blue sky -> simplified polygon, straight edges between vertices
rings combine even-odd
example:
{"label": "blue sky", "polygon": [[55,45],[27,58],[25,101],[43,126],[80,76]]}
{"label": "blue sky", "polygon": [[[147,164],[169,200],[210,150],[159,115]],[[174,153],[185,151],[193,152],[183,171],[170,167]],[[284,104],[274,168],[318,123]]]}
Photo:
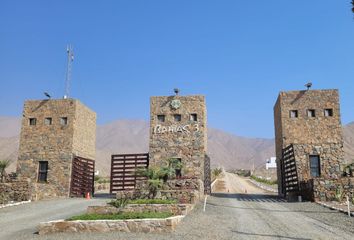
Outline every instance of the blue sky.
{"label": "blue sky", "polygon": [[95,1],[10,1],[2,0],[0,4],[0,116],[20,116],[24,99],[41,99],[45,90],[58,99],[64,95],[66,59],[66,46],[69,42],[74,46],[75,58],[73,65],[71,96],[79,99],[98,113],[98,123],[102,124],[119,119],[149,119],[149,95],[171,95],[175,87],[181,88],[181,94],[203,94],[207,96],[209,126],[242,136],[272,138],[274,134],[273,121],[273,107],[279,91],[302,89],[305,82],[312,81],[315,89],[326,88],[339,88],[341,95],[343,124],[354,121],[354,17],[348,0],[252,0],[209,1],[205,0]]}

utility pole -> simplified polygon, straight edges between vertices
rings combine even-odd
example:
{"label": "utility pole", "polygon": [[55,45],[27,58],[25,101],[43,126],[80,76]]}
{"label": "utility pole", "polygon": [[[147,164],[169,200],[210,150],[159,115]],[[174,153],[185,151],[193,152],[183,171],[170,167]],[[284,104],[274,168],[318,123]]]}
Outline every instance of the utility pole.
{"label": "utility pole", "polygon": [[69,97],[70,89],[71,74],[72,70],[72,63],[74,59],[74,55],[73,48],[70,44],[68,45],[67,46],[67,67],[66,72],[65,89],[65,94],[63,98],[66,99]]}

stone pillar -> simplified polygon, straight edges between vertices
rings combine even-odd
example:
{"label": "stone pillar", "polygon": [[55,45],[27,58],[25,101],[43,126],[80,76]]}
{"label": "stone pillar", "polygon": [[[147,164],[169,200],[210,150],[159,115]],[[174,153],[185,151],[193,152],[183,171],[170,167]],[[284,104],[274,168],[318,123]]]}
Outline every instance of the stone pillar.
{"label": "stone pillar", "polygon": [[315,155],[319,156],[320,162],[320,177],[331,179],[339,178],[341,174],[340,165],[344,163],[343,137],[342,130],[340,113],[339,94],[338,90],[309,90],[305,91],[297,91],[281,92],[274,107],[275,140],[276,144],[276,151],[278,174],[279,192],[280,196],[284,194],[284,189],[281,189],[281,176],[280,161],[282,157],[282,149],[293,143],[298,175],[299,181],[307,181],[315,177],[311,175],[310,162],[310,156]]}
{"label": "stone pillar", "polygon": [[[17,170],[18,177],[31,182],[31,187],[32,197],[34,200],[69,196],[70,187],[72,162],[73,156],[78,156],[91,159],[95,159],[96,114],[77,100],[71,99],[49,99],[45,100],[34,100],[26,101],[24,105]],[[46,180],[44,178],[46,171]]]}
{"label": "stone pillar", "polygon": [[207,151],[207,121],[205,97],[200,95],[194,96],[180,96],[171,96],[151,97],[150,102],[150,142],[149,146],[150,160],[150,165],[161,166],[167,164],[169,159],[174,158],[180,159],[183,165],[182,176],[186,177],[197,178],[204,181],[204,158]]}

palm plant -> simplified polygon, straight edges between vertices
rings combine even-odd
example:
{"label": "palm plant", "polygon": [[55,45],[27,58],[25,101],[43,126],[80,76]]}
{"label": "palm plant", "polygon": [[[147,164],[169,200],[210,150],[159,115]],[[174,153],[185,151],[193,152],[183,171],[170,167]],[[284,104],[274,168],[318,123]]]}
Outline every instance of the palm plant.
{"label": "palm plant", "polygon": [[6,168],[10,165],[10,161],[8,160],[0,160],[0,181],[3,182],[4,182],[6,174]]}
{"label": "palm plant", "polygon": [[120,199],[113,200],[107,203],[110,205],[120,209],[124,208],[128,203],[128,199],[124,198]]}
{"label": "palm plant", "polygon": [[150,197],[155,198],[158,192],[161,188],[162,187],[164,182],[163,179],[166,173],[164,172],[162,168],[156,167],[151,167],[147,169],[139,169],[137,170],[137,174],[144,176],[145,176],[148,178],[147,182],[148,184],[149,196],[152,196]]}
{"label": "palm plant", "polygon": [[353,176],[354,170],[354,163],[352,163],[344,167],[344,176],[348,176],[349,177]]}
{"label": "palm plant", "polygon": [[177,158],[172,158],[168,160],[168,166],[173,173],[172,177],[180,177],[182,174],[183,163],[182,163],[181,159]]}
{"label": "palm plant", "polygon": [[219,177],[220,176],[222,172],[222,168],[216,168],[212,170],[212,173],[215,178]]}
{"label": "palm plant", "polygon": [[343,199],[344,193],[342,189],[343,188],[337,188],[335,194],[335,199],[336,201],[341,202]]}
{"label": "palm plant", "polygon": [[147,183],[148,181],[149,195],[153,198],[155,198],[157,195],[159,191],[162,187],[164,182],[163,181],[162,179],[148,179]]}
{"label": "palm plant", "polygon": [[182,164],[180,160],[181,159],[170,159],[169,158],[167,166],[157,167],[158,166],[147,168],[137,169],[136,171],[137,175],[139,175],[144,176],[148,178],[147,182],[148,184],[149,194],[152,198],[156,197],[159,191],[163,186],[164,182],[165,182],[169,179],[176,176],[176,170],[181,170],[182,168]]}

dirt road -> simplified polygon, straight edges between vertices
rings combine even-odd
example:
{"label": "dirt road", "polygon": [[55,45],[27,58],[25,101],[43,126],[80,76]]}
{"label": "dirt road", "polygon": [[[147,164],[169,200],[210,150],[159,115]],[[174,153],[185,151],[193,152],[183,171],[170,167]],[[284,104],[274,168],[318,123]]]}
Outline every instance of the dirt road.
{"label": "dirt road", "polygon": [[[354,220],[347,217],[343,214],[328,210],[313,203],[288,203],[283,200],[278,198],[272,193],[268,193],[263,190],[256,187],[245,178],[229,173],[225,173],[225,177],[222,179],[225,183],[225,187],[224,192],[216,193],[215,197],[228,199],[224,203],[227,208],[234,209],[235,214],[239,215],[234,232],[239,234],[239,237],[259,239],[265,238],[296,239],[354,239],[354,234],[353,230],[354,224]],[[217,201],[214,197],[211,202]]]}
{"label": "dirt road", "polygon": [[223,179],[221,180],[225,181],[225,187],[228,193],[236,193],[261,194],[271,194],[257,187],[248,181],[248,179],[246,178],[241,177],[235,174],[228,173],[224,173],[225,175]]}

